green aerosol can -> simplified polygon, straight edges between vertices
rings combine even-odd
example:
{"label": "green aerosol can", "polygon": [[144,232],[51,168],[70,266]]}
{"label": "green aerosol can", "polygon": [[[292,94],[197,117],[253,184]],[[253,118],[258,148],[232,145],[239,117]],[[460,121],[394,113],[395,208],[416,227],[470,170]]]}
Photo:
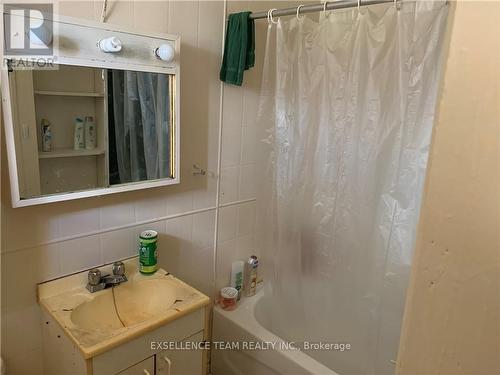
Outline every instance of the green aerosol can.
{"label": "green aerosol can", "polygon": [[143,274],[152,274],[156,272],[158,268],[157,263],[157,243],[158,233],[153,230],[146,230],[141,233],[139,239],[139,271]]}

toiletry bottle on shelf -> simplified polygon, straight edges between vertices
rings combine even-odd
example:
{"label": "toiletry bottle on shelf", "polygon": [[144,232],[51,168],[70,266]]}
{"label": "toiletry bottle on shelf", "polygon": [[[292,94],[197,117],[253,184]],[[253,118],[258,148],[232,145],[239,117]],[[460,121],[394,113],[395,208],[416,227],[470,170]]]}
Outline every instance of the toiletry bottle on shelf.
{"label": "toiletry bottle on shelf", "polygon": [[257,256],[253,255],[245,262],[244,285],[244,294],[246,297],[255,295],[256,291],[257,281],[257,271],[259,263]]}
{"label": "toiletry bottle on shelf", "polygon": [[75,120],[74,127],[74,149],[77,150],[81,150],[85,148],[85,138],[84,121],[79,117],[78,116]]}
{"label": "toiletry bottle on shelf", "polygon": [[50,152],[52,149],[52,137],[51,124],[48,120],[44,119],[42,119],[41,123],[42,145],[42,151],[45,152]]}
{"label": "toiletry bottle on shelf", "polygon": [[241,294],[243,285],[243,283],[244,261],[234,261],[232,264],[231,273],[231,277],[230,286],[234,288],[238,291],[238,295],[237,299],[239,300],[241,298]]}
{"label": "toiletry bottle on shelf", "polygon": [[85,119],[85,147],[87,150],[91,150],[95,148],[97,140],[96,139],[96,124],[95,124],[93,116],[86,116]]}

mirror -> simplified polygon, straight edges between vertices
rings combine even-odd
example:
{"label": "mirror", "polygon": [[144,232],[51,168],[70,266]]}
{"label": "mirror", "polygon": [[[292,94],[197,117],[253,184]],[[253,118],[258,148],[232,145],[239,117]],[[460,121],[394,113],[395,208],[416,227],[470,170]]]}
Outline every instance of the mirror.
{"label": "mirror", "polygon": [[68,193],[120,187],[155,181],[172,180],[176,178],[175,155],[175,87],[175,75],[171,74],[60,64],[49,70],[23,70],[11,66],[8,73],[14,149],[20,200]]}

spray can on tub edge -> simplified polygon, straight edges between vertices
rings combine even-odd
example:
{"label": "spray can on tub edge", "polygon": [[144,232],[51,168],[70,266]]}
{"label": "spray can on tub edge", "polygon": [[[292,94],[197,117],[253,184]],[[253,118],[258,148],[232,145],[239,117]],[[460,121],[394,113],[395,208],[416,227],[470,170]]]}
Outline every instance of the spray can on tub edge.
{"label": "spray can on tub edge", "polygon": [[154,274],[157,270],[157,239],[158,235],[156,231],[152,230],[146,230],[141,233],[139,239],[139,269],[140,273],[145,274]]}
{"label": "spray can on tub edge", "polygon": [[257,271],[259,263],[257,256],[252,255],[245,264],[244,287],[244,295],[248,297],[256,294],[257,278]]}

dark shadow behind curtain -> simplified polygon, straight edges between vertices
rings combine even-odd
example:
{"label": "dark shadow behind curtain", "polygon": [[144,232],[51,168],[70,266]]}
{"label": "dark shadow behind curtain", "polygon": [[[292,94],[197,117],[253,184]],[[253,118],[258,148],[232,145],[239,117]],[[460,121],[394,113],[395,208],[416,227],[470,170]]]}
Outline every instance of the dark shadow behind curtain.
{"label": "dark shadow behind curtain", "polygon": [[[169,124],[170,119],[169,76],[165,74],[112,70],[108,75],[108,80],[110,96],[108,103],[110,116],[109,132],[110,138],[110,153],[113,145],[116,151],[116,160],[110,156],[110,179],[118,172],[117,183],[135,182],[170,177],[170,157]],[[114,138],[114,146],[111,139]]]}

